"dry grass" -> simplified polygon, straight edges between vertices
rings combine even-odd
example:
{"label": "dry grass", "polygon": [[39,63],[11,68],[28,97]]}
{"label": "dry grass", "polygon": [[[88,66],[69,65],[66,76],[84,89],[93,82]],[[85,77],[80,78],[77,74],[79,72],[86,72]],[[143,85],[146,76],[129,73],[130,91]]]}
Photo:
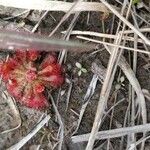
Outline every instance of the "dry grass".
{"label": "dry grass", "polygon": [[[93,76],[84,96],[83,104],[80,110],[76,126],[72,125],[74,131],[66,131],[66,129],[63,118],[58,109],[59,101],[55,101],[51,94],[49,96],[51,100],[52,106],[56,115],[56,120],[58,123],[57,138],[56,136],[57,141],[53,144],[50,143],[52,149],[58,148],[60,150],[64,148],[63,145],[66,137],[70,132],[72,143],[78,143],[87,142],[85,150],[92,150],[96,143],[103,140],[101,139],[105,139],[106,150],[113,148],[111,140],[120,137],[118,150],[126,149],[136,149],[138,145],[141,150],[144,150],[146,146],[145,142],[150,138],[147,133],[150,131],[150,124],[148,123],[148,112],[146,107],[147,99],[149,99],[142,88],[136,76],[138,59],[138,54],[145,55],[147,60],[149,59],[150,53],[149,49],[150,41],[146,35],[149,35],[150,30],[148,22],[144,18],[143,20],[148,27],[140,28],[137,19],[138,15],[132,2],[127,0],[122,3],[120,1],[121,10],[111,5],[105,0],[100,0],[100,2],[84,2],[80,0],[73,3],[69,2],[55,1],[38,0],[26,1],[24,5],[18,0],[7,0],[3,1],[0,1],[0,5],[7,7],[15,7],[29,10],[17,15],[18,16],[28,12],[31,9],[43,10],[45,11],[37,23],[33,28],[31,32],[35,32],[40,25],[43,19],[47,16],[49,11],[60,11],[65,12],[64,16],[60,19],[58,23],[49,35],[51,37],[55,34],[63,23],[68,20],[71,15],[74,15],[66,31],[62,31],[62,39],[65,41],[69,41],[72,34],[78,39],[91,44],[96,45],[97,43],[102,45],[105,51],[106,51],[110,54],[107,69],[101,65],[95,64],[93,71]],[[88,31],[73,30],[82,11],[87,11],[103,12],[105,15],[111,13],[111,16],[119,18],[117,28],[114,30],[114,24],[111,25],[115,33],[104,33]],[[88,105],[97,88],[98,80],[101,81],[102,86],[99,92],[99,98],[96,111],[95,112],[95,117],[92,128],[90,133],[79,135],[74,135],[78,131],[85,114]],[[113,91],[113,93],[115,98],[112,97],[111,91],[113,88],[113,83],[117,74],[120,81],[122,72],[124,76],[128,79],[130,85],[125,85],[128,90],[128,98],[122,99],[118,99],[119,91]],[[16,144],[9,148],[11,149],[19,149],[33,137],[50,119],[49,114],[40,122],[37,125],[32,131]],[[115,120],[114,114],[116,107],[121,105],[125,101],[128,103],[123,121],[123,124],[120,128],[112,129],[112,125]],[[67,112],[69,108],[68,106],[70,102],[71,93],[74,86],[70,80],[67,80],[69,85],[66,101],[66,105],[65,112]],[[62,50],[59,56],[59,64],[65,63],[68,58],[67,55],[67,49],[61,45]],[[109,130],[104,131],[100,131],[102,124],[105,120],[106,116],[109,116]],[[126,51],[133,56],[129,64],[124,55]],[[113,106],[108,110],[107,109],[110,98],[114,100]],[[128,18],[133,18],[131,23]],[[143,45],[141,50],[138,45]],[[132,43],[133,46],[129,45],[128,42]],[[59,97],[61,92],[59,92],[57,97]],[[103,31],[105,31],[105,27],[103,27]],[[97,54],[100,52],[95,50]],[[90,55],[94,55],[92,51]],[[142,133],[139,137],[138,133]],[[76,45],[80,48],[81,45]],[[118,71],[121,73],[118,76]],[[19,122],[19,126],[16,129],[21,126]],[[119,1],[113,1],[117,3]],[[76,48],[72,48],[73,51]],[[67,42],[65,42],[67,46]],[[57,43],[55,43],[56,47]],[[85,53],[86,49],[84,49]],[[77,114],[79,113],[73,112]]]}

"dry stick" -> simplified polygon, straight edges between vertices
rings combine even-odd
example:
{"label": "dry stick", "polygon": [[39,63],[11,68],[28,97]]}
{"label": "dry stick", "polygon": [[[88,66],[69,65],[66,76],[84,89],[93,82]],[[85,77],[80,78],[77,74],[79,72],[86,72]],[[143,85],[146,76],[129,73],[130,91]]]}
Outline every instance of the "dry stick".
{"label": "dry stick", "polygon": [[93,75],[93,76],[88,88],[84,97],[84,102],[83,100],[84,103],[81,108],[78,121],[77,122],[77,126],[75,130],[72,134],[72,135],[76,133],[79,127],[81,122],[86,108],[89,102],[89,101],[93,95],[97,84],[98,78],[98,76],[97,75]]}
{"label": "dry stick", "polygon": [[[150,122],[149,124],[139,125],[131,127],[128,127],[115,129],[103,131],[98,132],[96,135],[96,139],[100,140],[103,139],[114,138],[123,136],[133,133],[138,133],[150,131]],[[88,134],[78,135],[79,136],[74,136],[71,138],[73,143],[83,142],[88,141],[90,134],[89,132]]]}
{"label": "dry stick", "polygon": [[[83,1],[82,0],[78,0],[78,1],[74,3],[71,7],[63,17],[54,29],[50,34],[49,36],[51,37],[56,31],[65,20],[71,15],[74,10],[78,5],[79,4]],[[80,13],[81,12],[77,12],[76,14],[75,12],[75,15],[70,25],[69,24],[69,28],[68,28],[66,33],[63,39],[66,39],[68,42],[70,35],[70,33],[72,29],[74,26],[74,24]],[[62,64],[63,59],[66,53],[66,51],[64,48],[63,51],[60,53],[59,64]]]}
{"label": "dry stick", "polygon": [[[76,12],[78,13],[75,13],[74,17],[69,26],[64,37],[62,38],[67,41],[68,41],[70,37],[70,34],[75,25],[78,18],[80,14],[80,12]],[[67,54],[67,53],[66,49],[62,49],[64,50],[60,53],[59,63],[62,64],[64,58]]]}
{"label": "dry stick", "polygon": [[[130,113],[130,108],[131,102],[129,100],[128,104],[125,114],[124,120],[123,127],[126,127],[127,121],[127,119]],[[119,150],[122,150],[123,148],[124,141],[125,137],[123,136],[122,135],[120,143]],[[130,123],[129,122],[129,124],[130,124]]]}
{"label": "dry stick", "polygon": [[[112,34],[98,33],[99,32],[85,31],[73,30],[71,33],[71,35],[83,35],[94,36],[102,38],[115,39],[117,38],[117,36]],[[134,37],[127,36],[125,37],[123,36],[122,40],[126,39],[128,41],[134,41]],[[140,43],[142,43],[144,42],[140,39],[138,39],[136,40]],[[66,31],[61,32],[64,33],[66,33]]]}
{"label": "dry stick", "polygon": [[[141,87],[133,71],[129,65],[126,60],[122,55],[119,63],[118,66],[119,64],[119,66],[122,70],[126,76],[130,83],[134,89],[137,95],[139,102],[139,103],[141,106],[142,115],[143,119],[143,123],[148,121],[145,120],[147,120],[145,100]],[[111,52],[111,51],[109,47],[105,45],[104,45],[106,49],[110,54]]]}
{"label": "dry stick", "polygon": [[102,44],[108,45],[113,47],[117,47],[118,46],[120,48],[127,50],[139,52],[141,53],[150,55],[150,52],[139,49],[136,49],[124,46],[119,45],[119,46],[116,44],[105,42],[93,39],[82,36],[78,36],[76,37],[84,40],[86,40],[97,43]]}
{"label": "dry stick", "polygon": [[8,150],[18,150],[26,144],[39,130],[49,121],[50,117],[51,116],[47,115],[38,123],[37,124],[31,132],[16,144],[7,149]]}
{"label": "dry stick", "polygon": [[92,150],[100,150],[104,148],[107,142],[106,139],[102,144]]}
{"label": "dry stick", "polygon": [[[108,110],[106,111],[108,112],[104,112],[104,115],[102,119],[102,123],[103,123],[106,117],[110,115],[108,115],[112,110],[113,109],[117,106],[124,101],[125,101],[124,97],[123,99],[119,101]],[[116,121],[118,124],[120,123],[116,120]],[[115,119],[114,118],[114,120],[115,120]]]}
{"label": "dry stick", "polygon": [[[134,126],[135,124],[134,122],[135,118],[135,106],[136,108],[134,100],[135,98],[135,92],[133,86],[132,89],[132,101],[134,109],[133,115],[134,114],[132,117],[133,123]],[[134,56],[133,59],[134,57],[133,62],[133,70],[136,75],[137,60],[137,52],[134,52]],[[138,41],[138,36],[135,32],[134,36],[135,40],[134,44],[134,48],[136,49],[138,44],[137,39]],[[133,20],[136,28],[139,30],[139,27],[137,22],[137,18],[132,14]],[[141,145],[141,150],[143,150],[145,146],[145,141],[143,141]],[[133,7],[133,12],[136,12],[134,5]],[[143,139],[146,135],[146,133],[143,133]],[[146,50],[147,48],[144,42],[144,46]],[[132,141],[131,143],[133,143]],[[146,109],[146,106],[145,107]]]}
{"label": "dry stick", "polygon": [[[118,27],[117,32],[116,32],[118,36],[115,42],[114,43],[118,45],[118,46],[113,48],[112,51],[109,61],[106,73],[106,75],[101,91],[99,100],[95,117],[93,125],[90,136],[88,142],[87,147],[86,145],[86,150],[91,150],[93,147],[95,140],[95,136],[98,131],[102,120],[103,112],[107,103],[107,102],[111,88],[114,78],[115,74],[118,64],[120,58],[122,54],[122,49],[118,52],[119,47],[117,47],[120,45],[124,30],[125,30],[126,25],[124,24],[123,23],[122,33],[118,33],[119,31],[120,25]],[[131,7],[132,2],[131,4],[130,2],[129,8],[126,15],[126,19],[128,19],[129,14]],[[123,14],[123,10],[122,8],[122,12]],[[119,22],[120,23],[121,25],[121,22]]]}
{"label": "dry stick", "polygon": [[[141,99],[140,105],[141,103],[142,113],[142,114],[144,122],[145,122],[146,118],[146,114],[145,101],[143,94],[141,91],[141,88],[136,78],[135,77],[134,73],[133,72],[130,68],[130,67],[126,61],[124,60],[126,59],[122,59],[123,63],[120,64],[121,70],[122,68],[124,72],[134,88],[135,88],[135,90],[139,99],[140,101]],[[128,69],[130,70],[127,70]]]}
{"label": "dry stick", "polygon": [[148,39],[137,29],[126,19],[121,15],[119,15],[121,14],[117,11],[109,4],[104,0],[99,0],[109,9],[121,20],[130,28],[140,37],[142,38],[140,39],[144,39],[143,40],[146,44],[150,45],[150,40]]}
{"label": "dry stick", "polygon": [[[75,33],[75,35],[78,34],[76,35],[80,34],[94,36],[103,37],[108,38],[116,38],[116,35],[108,34],[100,33],[97,32],[85,31],[74,30],[70,33],[74,35]],[[150,32],[150,28],[139,28],[139,31],[142,32]],[[135,32],[131,30],[130,30],[126,30],[122,33],[125,34],[131,34]],[[63,34],[67,32],[66,31],[62,31]],[[127,41],[129,37],[130,38],[132,38],[127,36]],[[110,35],[110,37],[108,36]]]}
{"label": "dry stick", "polygon": [[[150,32],[150,28],[139,28],[139,31],[142,32]],[[124,34],[131,34],[135,32],[132,30],[126,30],[125,29]]]}
{"label": "dry stick", "polygon": [[9,17],[5,18],[2,19],[6,21],[7,21],[7,20],[15,18],[25,14],[30,12],[30,10],[26,10],[14,16]]}
{"label": "dry stick", "polygon": [[48,13],[50,11],[45,11],[45,12],[41,17],[38,22],[34,27],[31,32],[34,33],[37,29],[42,21]]}
{"label": "dry stick", "polygon": [[150,92],[147,90],[146,89],[142,89],[142,91],[144,95],[147,99],[148,100],[150,101]]}
{"label": "dry stick", "polygon": [[69,82],[69,87],[66,100],[66,106],[65,111],[69,110],[68,109],[69,102],[70,98],[73,85],[73,84],[70,80]]}
{"label": "dry stick", "polygon": [[[117,67],[117,65],[118,59],[121,53],[121,51],[118,55],[118,47],[116,47],[112,52],[109,60],[108,67],[106,72],[106,76],[104,81],[100,95],[99,101],[98,104],[95,118],[92,129],[88,142],[86,149],[87,150],[91,150],[93,147],[95,140],[95,136],[98,131],[101,121],[107,100],[109,96],[109,91],[110,93],[111,86],[113,79],[115,71]],[[119,33],[118,36],[119,34],[118,39],[117,37],[115,44],[120,43],[121,36]]]}
{"label": "dry stick", "polygon": [[[133,87],[137,95],[139,102],[140,105],[141,103],[142,113],[143,115],[141,116],[145,116],[144,119],[145,121],[146,119],[146,113],[145,100],[141,87],[133,71],[129,65],[124,57],[122,56],[119,63],[119,66],[122,70],[126,76],[130,83]],[[108,52],[111,53],[111,47],[104,44],[105,47]]]}
{"label": "dry stick", "polygon": [[93,49],[95,46],[76,42],[66,41],[58,39],[52,39],[48,37],[39,35],[40,34],[31,34],[24,32],[18,32],[6,30],[0,30],[0,48],[3,49],[11,51],[16,51],[14,50],[20,48],[23,50],[30,49],[32,48],[36,50],[40,51],[44,49],[46,51],[60,51],[62,48],[67,49],[70,51],[74,51],[73,50],[77,52],[86,51]]}
{"label": "dry stick", "polygon": [[79,127],[81,122],[86,108],[90,100],[94,93],[96,86],[98,78],[102,84],[106,74],[106,68],[102,65],[99,66],[99,69],[97,69],[95,65],[97,64],[93,63],[92,66],[91,70],[94,72],[94,73],[93,77],[91,81],[84,97],[84,101],[83,101],[84,103],[81,108],[78,121],[77,126],[75,130],[72,134],[72,135],[76,133]]}
{"label": "dry stick", "polygon": [[139,140],[135,143],[132,143],[128,149],[129,150],[133,150],[137,147],[136,146],[143,142],[145,142],[148,138],[149,140],[150,136],[148,136]]}
{"label": "dry stick", "polygon": [[[110,115],[110,121],[109,121],[109,129],[111,129],[112,128],[113,119],[114,119],[114,111],[116,110],[113,108]],[[114,99],[113,105],[115,105],[117,101],[117,97],[118,97],[118,91],[114,91],[113,95],[112,95],[111,100],[112,100],[112,98]],[[107,150],[109,150],[109,147],[111,142],[110,140],[110,138],[107,139]],[[120,77],[120,76],[119,76]],[[114,97],[114,98],[113,97]]]}
{"label": "dry stick", "polygon": [[[1,0],[0,3],[0,5],[7,7],[21,8],[23,9],[40,10],[57,11],[59,11],[68,12],[70,8],[74,5],[75,2],[71,2],[57,1],[40,0],[27,0],[23,2],[19,0]],[[76,7],[72,13],[84,11],[96,11],[100,12],[109,13],[110,11],[106,8],[104,4],[97,2],[83,2],[77,7]]]}
{"label": "dry stick", "polygon": [[64,126],[59,112],[56,106],[53,98],[51,94],[49,94],[49,96],[50,98],[54,109],[58,119],[60,127],[60,134],[59,132],[60,136],[59,143],[58,150],[61,150],[62,149],[62,145],[64,137]]}
{"label": "dry stick", "polygon": [[57,25],[54,30],[50,33],[49,37],[51,37],[56,31],[65,20],[71,15],[75,8],[77,8],[78,4],[79,4],[83,1],[81,0],[79,0],[72,5],[72,6],[63,17]]}
{"label": "dry stick", "polygon": [[[132,107],[131,112],[131,125],[134,126],[135,126],[135,114],[136,110],[134,109],[136,109],[136,105],[135,92],[133,87],[131,87],[131,99],[132,103],[131,107],[132,105],[131,109]],[[137,53],[138,52],[134,51],[133,56],[133,67],[132,67],[135,74],[136,74],[137,62]],[[129,140],[130,145],[131,143],[135,143],[136,139],[135,134],[132,134],[128,136]],[[137,49],[138,39],[138,37],[136,33],[134,33],[134,40],[135,38],[134,43],[134,49]],[[134,15],[132,15],[132,16],[134,23],[135,27],[138,29],[139,29],[136,19]],[[144,143],[142,143],[142,146],[144,146]],[[134,5],[132,8],[134,9]]]}

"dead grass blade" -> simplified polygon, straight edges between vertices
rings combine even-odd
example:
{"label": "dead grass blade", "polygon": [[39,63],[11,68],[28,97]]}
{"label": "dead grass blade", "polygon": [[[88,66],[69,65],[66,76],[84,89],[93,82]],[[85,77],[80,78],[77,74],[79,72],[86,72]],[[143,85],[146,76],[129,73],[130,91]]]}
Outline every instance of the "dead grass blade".
{"label": "dead grass blade", "polygon": [[[133,143],[129,146],[128,150],[134,150],[135,149],[137,145],[141,144],[142,142],[146,143],[144,142],[150,138],[150,136],[148,136],[143,138],[142,138],[134,143]],[[144,148],[144,147],[143,146],[143,148]]]}
{"label": "dead grass blade", "polygon": [[[99,127],[101,123],[101,121],[103,114],[107,101],[113,80],[115,73],[117,67],[118,61],[122,52],[118,53],[118,47],[116,47],[112,52],[110,57],[106,73],[106,77],[105,77],[101,92],[98,104],[95,118],[92,129],[89,139],[86,149],[87,150],[91,150],[93,147],[95,140],[95,136],[99,129]],[[120,43],[121,35],[119,35],[118,38],[117,38],[115,43],[118,44]]]}
{"label": "dead grass blade", "polygon": [[[122,70],[126,76],[130,83],[134,89],[137,95],[138,99],[138,103],[140,104],[142,117],[143,119],[143,123],[146,123],[147,121],[147,112],[146,114],[147,110],[146,112],[147,109],[146,108],[145,99],[140,85],[133,71],[130,66],[127,62],[125,58],[122,55],[119,63],[119,66]],[[104,45],[107,50],[107,51],[111,53],[111,52],[110,48],[105,45]]]}
{"label": "dead grass blade", "polygon": [[[121,22],[122,21],[120,21],[116,32],[117,36],[116,40],[114,42],[117,46],[112,49],[112,52],[110,56],[106,73],[106,77],[105,77],[103,85],[100,93],[100,97],[99,100],[95,117],[93,125],[91,132],[86,148],[86,150],[91,150],[93,147],[95,140],[96,133],[97,133],[101,124],[102,120],[103,113],[106,106],[109,95],[112,85],[114,78],[115,73],[116,71],[119,60],[122,54],[122,48],[121,51],[118,51],[119,47],[118,46],[120,45],[123,34],[122,34],[124,31],[126,26],[124,23],[122,28],[122,32],[120,35],[119,33]],[[129,14],[131,7],[131,2],[130,4],[126,15],[126,19],[128,19]],[[122,9],[121,13],[123,13],[125,8],[125,5]]]}
{"label": "dead grass blade", "polygon": [[81,122],[86,108],[90,100],[93,95],[97,84],[98,78],[98,76],[97,75],[93,75],[93,76],[88,88],[84,97],[84,101],[82,102],[84,102],[81,108],[78,121],[77,122],[77,126],[75,130],[72,134],[72,135],[76,133],[79,127]]}
{"label": "dead grass blade", "polygon": [[45,11],[43,15],[42,15],[37,23],[33,28],[31,32],[34,33],[37,29],[42,21],[48,13],[48,11]]}
{"label": "dead grass blade", "polygon": [[144,89],[142,89],[142,91],[144,95],[147,99],[149,102],[150,100],[150,92],[148,90]]}
{"label": "dead grass blade", "polygon": [[18,150],[24,146],[38,131],[49,121],[50,117],[51,116],[47,115],[41,120],[39,120],[41,121],[37,123],[37,124],[31,132],[21,140],[17,143],[6,150]]}
{"label": "dead grass blade", "polygon": [[[78,13],[75,13],[73,18],[66,32],[66,33],[63,38],[64,40],[69,41],[70,37],[70,34],[76,24],[78,18],[80,14],[80,12],[76,12]],[[66,49],[62,49],[64,50],[60,53],[59,57],[60,55],[59,60],[59,62],[61,65],[64,59],[66,55],[67,57],[67,53]],[[79,0],[78,3],[80,2]],[[76,6],[75,4],[74,7]]]}
{"label": "dead grass blade", "polygon": [[[143,93],[142,94],[142,90],[141,87],[133,71],[129,65],[124,57],[122,56],[120,61],[119,64],[120,67],[125,74],[130,83],[133,87],[137,95],[139,101],[139,105],[140,103],[142,110],[142,114],[144,115],[141,115],[145,118],[143,118],[143,122],[144,122],[147,120],[146,117],[147,119],[146,115],[147,117],[146,113],[145,100]],[[111,47],[104,44],[105,47],[108,52],[110,53],[112,52]]]}
{"label": "dead grass blade", "polygon": [[75,4],[74,2],[72,6],[66,13],[62,18],[55,28],[50,34],[49,37],[51,37],[56,31],[65,20],[71,15],[74,10],[82,1],[83,0],[79,0],[75,2]]}
{"label": "dead grass blade", "polygon": [[[150,131],[150,124],[147,124],[143,125],[139,125],[131,127],[120,128],[111,130],[101,131],[96,134],[96,139],[100,140],[101,139],[114,138],[123,136],[133,133],[138,133]],[[74,136],[70,139],[72,139],[72,142],[76,143],[81,142],[88,141],[90,134],[88,133],[89,134],[77,135],[79,136]]]}
{"label": "dead grass blade", "polygon": [[[97,37],[104,38],[112,39],[116,39],[117,36],[113,34],[97,33],[99,32],[85,31],[73,30],[71,33],[71,35],[85,35]],[[125,40],[130,41],[134,42],[134,37],[126,36],[125,38],[123,35],[122,40],[127,39]],[[140,39],[136,40],[140,43],[142,43],[144,42]],[[67,32],[65,31],[61,32],[64,34]]]}
{"label": "dead grass blade", "polygon": [[124,46],[111,43],[105,42],[98,40],[96,40],[94,39],[81,36],[77,36],[77,38],[89,41],[96,43],[108,45],[109,46],[122,48],[122,49],[131,51],[138,52],[145,54],[150,55],[150,52],[143,50],[135,48],[132,48]]}
{"label": "dead grass blade", "polygon": [[[19,0],[7,0],[3,1],[0,1],[0,5],[7,7],[21,8],[23,9],[40,10],[57,11],[69,12],[67,11],[74,5],[74,1],[72,4],[72,2],[58,1],[39,0],[27,0],[23,3]],[[104,4],[97,2],[82,2],[76,7],[72,13],[76,12],[89,11],[96,11],[100,12],[109,13],[110,11],[106,8]]]}
{"label": "dead grass blade", "polygon": [[66,107],[65,111],[69,110],[68,109],[68,107],[70,99],[72,89],[73,85],[73,84],[69,79],[68,81],[69,87],[66,100]]}
{"label": "dead grass blade", "polygon": [[2,19],[6,21],[8,20],[22,15],[27,14],[31,11],[30,10],[26,10],[14,16],[9,17]]}
{"label": "dead grass blade", "polygon": [[134,25],[133,25],[125,18],[116,10],[109,4],[104,0],[100,0],[104,5],[116,15],[119,19],[123,21],[123,23],[127,25],[127,26],[133,30],[133,32],[135,32],[146,44],[150,45],[150,40],[145,37],[139,30],[134,27]]}
{"label": "dead grass blade", "polygon": [[62,146],[64,137],[64,127],[61,116],[56,106],[53,98],[51,94],[49,94],[50,100],[51,98],[52,105],[56,114],[56,116],[57,116],[60,127],[59,128],[58,135],[59,139],[58,144],[58,150],[62,150]]}

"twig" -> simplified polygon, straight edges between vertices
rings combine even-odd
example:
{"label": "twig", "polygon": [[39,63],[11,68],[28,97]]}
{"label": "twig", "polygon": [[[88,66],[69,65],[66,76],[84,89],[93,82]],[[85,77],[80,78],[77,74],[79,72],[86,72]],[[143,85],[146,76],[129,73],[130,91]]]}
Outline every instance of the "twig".
{"label": "twig", "polygon": [[[131,108],[132,106],[131,111],[131,125],[134,126],[135,124],[135,117],[136,113],[135,115],[136,109],[135,92],[133,86],[131,89],[131,96],[129,95],[130,97],[128,98],[132,97],[131,98],[132,103]],[[133,67],[132,67],[135,74],[136,74],[137,64],[137,54],[136,50],[133,54]],[[134,143],[136,140],[136,135],[134,134],[132,134],[128,136],[130,143]],[[137,49],[138,41],[138,36],[135,32],[134,35],[134,40],[135,38],[134,43],[134,48]],[[139,27],[135,16],[133,14],[132,17],[134,22],[134,26],[139,30]],[[133,9],[135,13],[135,9],[133,5],[132,9],[133,7]],[[144,143],[142,145],[144,148]],[[143,150],[142,148],[141,150]]]}
{"label": "twig", "polygon": [[96,40],[91,38],[89,38],[82,36],[77,36],[77,38],[89,41],[96,43],[105,44],[113,47],[117,47],[117,45],[119,48],[123,48],[122,49],[136,52],[140,52],[141,53],[150,55],[150,52],[143,50],[135,48],[132,48],[120,45],[119,46],[117,44],[110,43],[101,41],[100,40]]}
{"label": "twig", "polygon": [[[127,135],[133,133],[138,133],[150,131],[150,124],[145,124],[143,125],[139,125],[131,127],[120,128],[111,130],[101,131],[96,134],[96,139],[100,139],[99,140],[101,139],[114,138]],[[84,141],[88,141],[90,134],[88,133],[89,134],[77,135],[79,136],[74,136],[71,138],[73,143],[84,142]]]}
{"label": "twig", "polygon": [[56,31],[65,20],[71,15],[74,10],[78,5],[79,4],[83,1],[81,0],[79,0],[75,2],[72,6],[66,13],[62,18],[54,29],[50,34],[49,37],[51,37]]}
{"label": "twig", "polygon": [[[104,115],[102,119],[102,123],[103,123],[105,119],[112,110],[121,103],[125,101],[125,99],[122,99],[120,100],[116,103],[108,110],[104,112]],[[121,124],[116,120],[117,124],[120,124],[121,127]],[[114,120],[115,120],[115,119],[114,118]]]}
{"label": "twig", "polygon": [[66,107],[65,111],[69,110],[68,109],[69,102],[70,98],[73,85],[73,84],[70,80],[69,83],[69,87],[67,95],[66,103]]}
{"label": "twig", "polygon": [[[122,36],[126,26],[126,24],[123,24],[122,31],[122,33],[118,33],[119,31],[119,27],[117,30],[117,36],[118,34],[116,41],[113,43],[118,45],[116,46],[118,47],[113,48],[112,51],[109,61],[107,69],[106,75],[102,88],[100,95],[100,96],[99,100],[95,117],[93,125],[91,132],[86,149],[87,150],[91,150],[93,147],[95,140],[96,133],[98,132],[99,128],[100,125],[102,120],[103,112],[107,103],[107,102],[111,88],[114,77],[117,67],[119,60],[122,54],[122,48],[121,51],[118,51],[119,47],[118,46],[120,45]],[[126,19],[124,20],[128,19],[130,10],[131,9],[132,1],[131,1],[126,15]],[[106,3],[106,4],[110,5],[107,2]],[[119,15],[122,17],[120,14]],[[105,1],[103,2],[105,3]]]}
{"label": "twig", "polygon": [[[140,104],[141,104],[142,112],[143,115],[141,116],[143,116],[145,121],[144,122],[147,120],[146,117],[147,116],[146,113],[145,100],[144,96],[142,92],[142,90],[138,81],[133,71],[129,65],[124,57],[122,56],[120,60],[119,65],[123,72],[124,72],[130,83],[133,87],[136,93]],[[111,51],[111,47],[108,46],[104,44],[104,46],[109,53],[113,52]]]}
{"label": "twig", "polygon": [[34,33],[35,32],[42,21],[48,13],[50,11],[45,11],[43,15],[42,15],[37,23],[33,28],[31,32]]}
{"label": "twig", "polygon": [[[150,28],[139,28],[139,31],[142,32],[150,32]],[[125,29],[124,34],[131,34],[135,32],[132,30],[126,30]]]}
{"label": "twig", "polygon": [[[86,31],[73,30],[71,33],[71,35],[85,35],[98,37],[112,39],[116,39],[117,36],[113,34],[99,33],[98,32]],[[133,41],[134,43],[134,37],[126,36],[125,38],[123,35],[122,40],[126,39],[128,41]],[[143,43],[141,39],[136,40],[140,43]],[[67,32],[65,31],[61,32],[61,33],[65,34]]]}
{"label": "twig", "polygon": [[[113,38],[113,36],[116,37],[116,35],[108,34],[100,33],[89,31],[84,31],[74,30],[70,33],[74,35],[75,34],[80,34],[93,36],[104,37],[102,36],[107,37],[107,35],[110,35],[110,38]],[[142,32],[150,32],[150,28],[139,28],[139,31]],[[135,32],[132,30],[126,30],[122,33],[125,34],[132,34]],[[63,34],[67,32],[65,31],[60,32],[63,33]],[[128,36],[127,39],[128,41]]]}
{"label": "twig", "polygon": [[[70,37],[70,34],[76,24],[78,18],[80,14],[80,12],[79,12],[75,13],[75,14],[66,32],[66,33],[63,38],[64,40],[68,41]],[[64,58],[67,54],[67,53],[66,49],[62,49],[64,50],[60,53],[59,57],[60,55],[59,59],[59,63],[62,64]]]}
{"label": "twig", "polygon": [[98,79],[98,76],[97,75],[93,75],[93,77],[90,83],[88,88],[84,97],[84,101],[82,102],[84,102],[80,111],[79,117],[76,129],[75,130],[72,134],[72,135],[76,133],[79,127],[81,122],[86,108],[90,100],[94,93]]}
{"label": "twig", "polygon": [[23,15],[27,13],[27,15],[30,11],[31,10],[26,10],[14,16],[9,17],[2,19],[6,21],[13,18]]}
{"label": "twig", "polygon": [[[119,66],[122,70],[126,76],[130,83],[133,87],[137,95],[139,104],[141,105],[142,116],[143,118],[143,123],[145,122],[146,124],[147,120],[146,107],[145,103],[145,99],[140,85],[133,71],[129,65],[124,57],[122,56],[118,65],[119,65]],[[104,45],[107,51],[111,53],[111,52],[110,48],[105,45]]]}
{"label": "twig", "polygon": [[64,137],[64,126],[59,112],[56,106],[53,98],[51,94],[49,94],[49,96],[50,98],[54,109],[58,119],[60,127],[59,130],[60,130],[59,134],[59,138],[58,145],[59,143],[58,150],[60,150],[62,149],[62,145]]}
{"label": "twig", "polygon": [[146,89],[142,89],[142,91],[144,95],[147,99],[148,100],[150,101],[150,92],[147,90]]}
{"label": "twig", "polygon": [[[6,0],[4,1],[0,1],[0,5],[2,5],[6,7],[12,7],[16,8],[29,9],[33,10],[33,9],[37,10],[41,10],[56,11],[60,11],[67,12],[74,4],[75,3],[60,1],[56,1],[40,0],[27,0],[23,3],[19,0]],[[104,4],[97,2],[83,2],[77,7],[76,7],[72,13],[76,12],[87,11],[92,11],[105,12],[109,13],[110,11],[106,8]]]}
{"label": "twig", "polygon": [[129,150],[133,150],[137,147],[136,146],[143,142],[145,142],[148,138],[149,140],[150,136],[148,136],[143,138],[142,138],[136,142],[131,144],[129,148],[127,149]]}
{"label": "twig", "polygon": [[116,10],[109,4],[104,0],[99,0],[108,8],[121,20],[130,28],[140,37],[142,38],[140,39],[144,39],[143,40],[146,44],[150,45],[150,40],[148,39],[137,29],[126,19],[118,12],[116,11],[118,10]]}

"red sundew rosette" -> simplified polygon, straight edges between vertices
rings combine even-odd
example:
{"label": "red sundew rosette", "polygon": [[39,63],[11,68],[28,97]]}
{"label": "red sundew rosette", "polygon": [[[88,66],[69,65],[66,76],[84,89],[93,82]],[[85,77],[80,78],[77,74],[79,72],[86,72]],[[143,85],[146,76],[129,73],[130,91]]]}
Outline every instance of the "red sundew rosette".
{"label": "red sundew rosette", "polygon": [[0,73],[4,82],[6,83],[6,86],[9,93],[20,103],[28,107],[38,109],[44,108],[48,106],[49,106],[47,99],[44,93],[45,91],[45,87],[51,88],[57,88],[62,85],[64,81],[64,77],[62,74],[62,68],[57,62],[57,60],[55,56],[51,54],[47,54],[49,55],[44,59],[40,65],[40,66],[36,65],[35,61],[40,57],[40,53],[38,51],[32,50],[24,51],[18,50],[13,56],[13,57],[8,58],[7,62],[2,61],[1,63],[0,61]]}

